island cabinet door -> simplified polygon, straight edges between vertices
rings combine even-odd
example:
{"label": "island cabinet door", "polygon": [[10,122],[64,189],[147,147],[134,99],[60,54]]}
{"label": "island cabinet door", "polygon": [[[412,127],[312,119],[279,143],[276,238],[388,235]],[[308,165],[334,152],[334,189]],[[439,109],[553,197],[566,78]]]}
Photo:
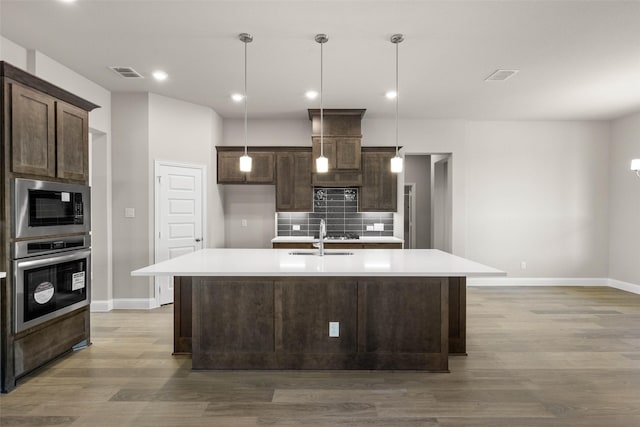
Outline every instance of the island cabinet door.
{"label": "island cabinet door", "polygon": [[[356,335],[357,331],[357,283],[356,279],[322,278],[298,278],[287,281],[277,281],[274,286],[275,314],[275,351],[287,354],[324,354],[355,353],[357,349]],[[303,359],[298,360],[294,357],[290,357],[290,368],[297,368],[296,363],[302,363]],[[338,322],[337,331],[330,337],[330,322]]]}
{"label": "island cabinet door", "polygon": [[264,356],[272,355],[274,351],[274,333],[273,324],[274,312],[273,281],[266,279],[221,278],[195,277],[192,284],[193,325],[192,358],[193,369],[209,369],[213,368],[232,369],[236,368],[243,369],[258,367],[264,362]]}
{"label": "island cabinet door", "polygon": [[[411,355],[412,359],[407,359],[404,369],[421,369],[424,365],[437,369],[447,370],[448,346],[448,280],[444,278],[360,278],[359,283],[358,326],[358,352],[379,355],[391,354],[396,356]],[[368,361],[370,369],[385,369],[386,362],[396,364],[398,359],[385,361],[383,357],[365,358],[361,366],[365,367]]]}

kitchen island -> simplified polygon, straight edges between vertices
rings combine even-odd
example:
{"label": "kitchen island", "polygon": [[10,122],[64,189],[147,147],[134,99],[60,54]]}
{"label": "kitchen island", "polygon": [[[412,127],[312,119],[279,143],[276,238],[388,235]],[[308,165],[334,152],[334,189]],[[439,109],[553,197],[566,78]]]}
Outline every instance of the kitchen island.
{"label": "kitchen island", "polygon": [[437,250],[394,250],[372,249],[353,250],[339,255],[329,249],[322,258],[313,251],[294,251],[282,249],[205,249],[131,272],[136,276],[174,275],[175,289],[174,314],[175,318],[174,353],[192,353],[192,369],[414,369],[447,372],[449,353],[466,353],[466,276],[504,276],[502,271]]}

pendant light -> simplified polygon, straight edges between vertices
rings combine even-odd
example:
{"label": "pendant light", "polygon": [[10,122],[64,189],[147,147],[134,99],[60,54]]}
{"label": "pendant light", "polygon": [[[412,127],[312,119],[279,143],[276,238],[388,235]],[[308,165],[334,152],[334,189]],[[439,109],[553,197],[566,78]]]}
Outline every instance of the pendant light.
{"label": "pendant light", "polygon": [[403,34],[394,34],[390,40],[396,47],[396,89],[395,87],[396,95],[396,106],[395,125],[396,141],[395,146],[396,150],[395,155],[391,160],[391,173],[401,173],[403,169],[403,158],[399,156],[398,149],[399,151],[398,142],[398,119],[399,101],[398,78],[398,44],[402,42],[404,38]]}
{"label": "pendant light", "polygon": [[238,39],[244,43],[244,92],[243,96],[244,100],[244,155],[240,157],[240,171],[245,172],[250,172],[252,168],[252,158],[248,155],[247,140],[247,44],[253,41],[253,36],[247,33],[240,33]]}
{"label": "pendant light", "polygon": [[328,172],[328,158],[324,156],[323,149],[323,77],[323,44],[327,42],[328,38],[326,34],[317,34],[315,37],[315,41],[320,44],[320,150],[321,148],[320,155],[316,160],[316,172],[320,173],[324,173]]}

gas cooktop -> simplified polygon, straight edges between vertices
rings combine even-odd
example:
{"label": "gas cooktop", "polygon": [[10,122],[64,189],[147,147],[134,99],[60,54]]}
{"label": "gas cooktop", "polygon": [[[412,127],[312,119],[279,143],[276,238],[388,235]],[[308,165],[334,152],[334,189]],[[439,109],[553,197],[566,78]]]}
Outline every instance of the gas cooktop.
{"label": "gas cooktop", "polygon": [[346,240],[359,239],[359,235],[356,233],[344,233],[338,234],[330,233],[324,238],[327,240]]}

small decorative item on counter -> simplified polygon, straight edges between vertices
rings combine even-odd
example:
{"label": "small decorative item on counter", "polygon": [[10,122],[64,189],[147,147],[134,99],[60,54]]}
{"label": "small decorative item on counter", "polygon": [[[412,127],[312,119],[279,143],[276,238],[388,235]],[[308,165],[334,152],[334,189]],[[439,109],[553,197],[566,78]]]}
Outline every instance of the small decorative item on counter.
{"label": "small decorative item on counter", "polygon": [[314,194],[314,200],[318,201],[325,200],[326,200],[326,190],[322,188],[316,188]]}

